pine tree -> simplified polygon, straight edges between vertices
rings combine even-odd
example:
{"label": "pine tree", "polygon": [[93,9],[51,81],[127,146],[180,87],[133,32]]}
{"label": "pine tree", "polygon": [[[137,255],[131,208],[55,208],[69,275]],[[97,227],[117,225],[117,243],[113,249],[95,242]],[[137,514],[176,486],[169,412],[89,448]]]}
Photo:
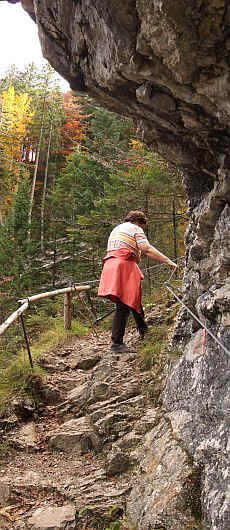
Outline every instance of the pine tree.
{"label": "pine tree", "polygon": [[0,238],[1,242],[0,251],[0,278],[13,277],[13,282],[10,283],[8,287],[11,294],[21,296],[23,292],[27,292],[34,284],[34,278],[31,272],[32,266],[36,257],[36,246],[28,246],[26,237],[28,228],[27,220],[28,216],[30,188],[30,183],[27,175],[22,173],[19,177],[17,189],[14,193],[12,199],[12,207],[5,219],[4,223],[0,227]]}

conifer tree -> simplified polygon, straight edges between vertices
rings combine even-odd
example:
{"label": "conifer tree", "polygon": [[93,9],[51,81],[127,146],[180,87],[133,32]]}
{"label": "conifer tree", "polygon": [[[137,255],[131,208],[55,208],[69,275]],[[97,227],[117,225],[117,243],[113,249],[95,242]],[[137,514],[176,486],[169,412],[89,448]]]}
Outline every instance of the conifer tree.
{"label": "conifer tree", "polygon": [[12,202],[12,206],[7,215],[4,222],[0,227],[0,238],[1,242],[0,249],[0,275],[1,279],[7,277],[12,277],[13,281],[8,286],[11,294],[20,296],[34,285],[34,278],[31,271],[36,255],[36,245],[27,245],[28,216],[30,189],[30,183],[27,175],[22,171],[19,177],[17,189],[13,195]]}

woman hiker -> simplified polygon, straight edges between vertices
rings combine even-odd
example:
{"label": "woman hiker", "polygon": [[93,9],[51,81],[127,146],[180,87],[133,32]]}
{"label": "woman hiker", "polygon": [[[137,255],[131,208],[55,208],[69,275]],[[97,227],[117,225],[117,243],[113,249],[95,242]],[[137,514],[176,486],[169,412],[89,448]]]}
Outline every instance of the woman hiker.
{"label": "woman hiker", "polygon": [[111,352],[116,353],[123,353],[132,351],[123,343],[126,325],[130,311],[132,312],[141,338],[143,338],[148,328],[144,318],[144,314],[141,301],[141,281],[144,277],[138,266],[140,259],[141,250],[147,256],[155,260],[165,263],[176,269],[176,264],[150,244],[143,230],[147,221],[145,214],[141,211],[135,210],[128,213],[123,222],[114,228],[109,237],[107,247],[107,253],[103,261],[103,267],[99,286],[98,295],[108,298],[116,304],[116,309],[112,326],[112,339]]}

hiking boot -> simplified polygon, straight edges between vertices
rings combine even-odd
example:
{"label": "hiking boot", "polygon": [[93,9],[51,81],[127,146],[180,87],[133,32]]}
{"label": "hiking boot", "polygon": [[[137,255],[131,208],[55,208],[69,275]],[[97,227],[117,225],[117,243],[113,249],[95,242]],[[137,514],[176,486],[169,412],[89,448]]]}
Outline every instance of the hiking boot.
{"label": "hiking boot", "polygon": [[143,332],[145,333],[139,333],[139,340],[142,341],[144,340],[147,334],[147,332]]}
{"label": "hiking boot", "polygon": [[148,333],[149,331],[149,329],[147,325],[145,328],[140,331],[141,330],[137,330],[139,331],[139,340],[144,340],[144,339]]}
{"label": "hiking boot", "polygon": [[145,337],[145,334],[143,333],[139,333],[139,336],[137,340],[139,341],[143,341]]}
{"label": "hiking boot", "polygon": [[133,353],[135,352],[135,348],[131,348],[127,347],[124,343],[120,344],[118,344],[112,343],[110,350],[111,352],[116,354],[123,353]]}

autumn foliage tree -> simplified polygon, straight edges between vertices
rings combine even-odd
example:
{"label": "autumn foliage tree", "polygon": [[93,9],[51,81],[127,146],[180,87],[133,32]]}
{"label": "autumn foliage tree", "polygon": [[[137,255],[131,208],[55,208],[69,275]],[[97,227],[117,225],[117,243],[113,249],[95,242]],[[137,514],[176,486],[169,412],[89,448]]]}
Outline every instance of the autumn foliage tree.
{"label": "autumn foliage tree", "polygon": [[79,103],[78,105],[76,98],[74,100],[71,90],[64,95],[63,102],[63,109],[65,113],[65,117],[64,122],[61,128],[61,152],[66,158],[72,151],[77,150],[82,146],[86,131],[87,127],[86,119],[90,116],[83,114],[82,107]]}
{"label": "autumn foliage tree", "polygon": [[8,90],[4,91],[0,97],[1,103],[0,141],[0,162],[2,178],[2,190],[3,211],[7,211],[9,205],[11,201],[11,193],[16,189],[18,179],[20,172],[22,153],[22,147],[23,139],[27,134],[29,126],[33,117],[33,113],[31,109],[31,98],[25,93],[19,94],[15,93],[14,87],[12,85]]}

